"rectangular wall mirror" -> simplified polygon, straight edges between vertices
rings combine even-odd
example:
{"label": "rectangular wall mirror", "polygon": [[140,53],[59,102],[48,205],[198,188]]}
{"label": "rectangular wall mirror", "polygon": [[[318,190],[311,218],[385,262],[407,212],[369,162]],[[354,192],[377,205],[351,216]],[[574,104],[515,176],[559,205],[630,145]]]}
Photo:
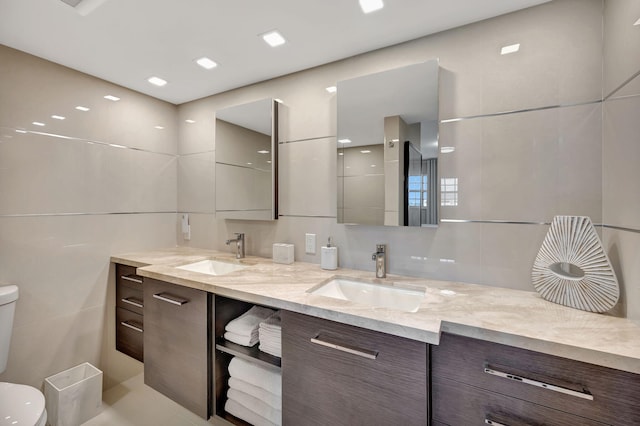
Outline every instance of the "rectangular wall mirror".
{"label": "rectangular wall mirror", "polygon": [[437,59],[338,82],[337,86],[338,166],[338,223],[395,226],[435,226],[438,222],[438,176],[437,172],[438,152],[438,85],[439,65]]}
{"label": "rectangular wall mirror", "polygon": [[255,220],[274,220],[278,218],[277,203],[277,143],[278,103],[271,99],[265,99],[227,108],[216,111],[215,132],[215,196],[216,216],[221,218]]}

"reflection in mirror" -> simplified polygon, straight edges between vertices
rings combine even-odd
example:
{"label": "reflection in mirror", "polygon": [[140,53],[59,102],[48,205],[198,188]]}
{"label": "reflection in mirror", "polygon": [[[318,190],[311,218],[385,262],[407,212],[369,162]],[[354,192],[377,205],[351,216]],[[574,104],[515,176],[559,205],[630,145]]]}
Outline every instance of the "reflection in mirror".
{"label": "reflection in mirror", "polygon": [[215,180],[216,216],[221,218],[259,220],[277,220],[277,103],[270,98],[254,102],[227,108],[216,111],[215,144]]}
{"label": "reflection in mirror", "polygon": [[338,134],[338,223],[397,226],[433,226],[438,224],[437,158],[438,154],[438,60],[431,60],[426,62],[407,66],[338,82],[337,89]]}

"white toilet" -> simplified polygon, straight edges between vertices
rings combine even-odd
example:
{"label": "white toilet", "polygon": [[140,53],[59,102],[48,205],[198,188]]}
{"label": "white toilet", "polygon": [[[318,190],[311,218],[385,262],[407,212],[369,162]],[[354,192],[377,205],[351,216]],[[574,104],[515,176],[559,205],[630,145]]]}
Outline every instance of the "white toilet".
{"label": "white toilet", "polygon": [[[30,386],[10,383],[0,382],[0,426],[9,425],[32,426],[45,426],[47,417],[45,406],[45,398],[39,390]],[[7,364],[16,302],[18,298],[18,287],[14,285],[0,287],[0,373],[4,372]]]}

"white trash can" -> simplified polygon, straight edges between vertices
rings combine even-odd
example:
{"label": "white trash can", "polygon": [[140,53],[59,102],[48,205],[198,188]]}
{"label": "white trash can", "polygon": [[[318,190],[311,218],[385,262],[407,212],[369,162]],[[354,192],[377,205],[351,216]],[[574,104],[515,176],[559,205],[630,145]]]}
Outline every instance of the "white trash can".
{"label": "white trash can", "polygon": [[98,369],[89,363],[85,363],[56,374],[45,379],[44,392],[48,420],[46,425],[57,426],[77,426],[92,418],[99,413],[102,401],[102,371]]}

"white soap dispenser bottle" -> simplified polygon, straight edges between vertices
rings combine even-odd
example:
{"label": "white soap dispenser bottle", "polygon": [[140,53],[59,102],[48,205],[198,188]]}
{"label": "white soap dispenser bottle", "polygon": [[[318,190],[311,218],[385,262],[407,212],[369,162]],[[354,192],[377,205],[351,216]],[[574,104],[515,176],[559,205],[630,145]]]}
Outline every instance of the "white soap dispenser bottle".
{"label": "white soap dispenser bottle", "polygon": [[329,237],[327,245],[321,247],[321,268],[327,270],[336,270],[338,265],[338,248],[331,245],[331,237]]}

